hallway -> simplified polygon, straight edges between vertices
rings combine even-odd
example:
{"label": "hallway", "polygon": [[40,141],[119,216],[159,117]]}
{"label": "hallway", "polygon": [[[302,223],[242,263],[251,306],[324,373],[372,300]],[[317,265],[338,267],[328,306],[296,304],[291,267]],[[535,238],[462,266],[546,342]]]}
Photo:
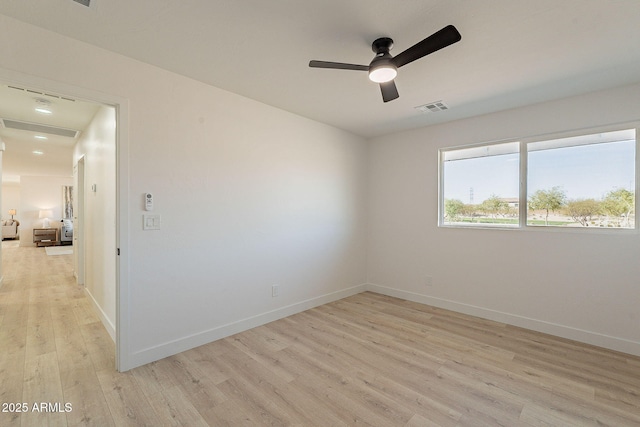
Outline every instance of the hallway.
{"label": "hallway", "polygon": [[[3,242],[2,256],[4,280],[0,290],[0,375],[2,379],[0,425],[76,425],[83,424],[112,425],[110,412],[99,381],[100,376],[109,377],[115,372],[115,348],[113,342],[95,314],[89,300],[81,287],[76,286],[72,271],[72,255],[47,256],[44,248],[18,247],[12,242]],[[71,404],[72,411],[65,410],[65,403]],[[18,404],[23,407],[4,407],[10,404]],[[25,408],[27,415],[16,412]]]}

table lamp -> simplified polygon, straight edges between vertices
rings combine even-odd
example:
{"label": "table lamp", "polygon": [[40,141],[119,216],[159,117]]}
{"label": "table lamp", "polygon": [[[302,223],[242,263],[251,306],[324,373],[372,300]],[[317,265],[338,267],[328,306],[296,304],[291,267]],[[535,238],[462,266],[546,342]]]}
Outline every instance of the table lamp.
{"label": "table lamp", "polygon": [[39,218],[44,220],[43,221],[43,228],[50,228],[50,223],[49,219],[53,214],[51,209],[44,209],[39,211]]}

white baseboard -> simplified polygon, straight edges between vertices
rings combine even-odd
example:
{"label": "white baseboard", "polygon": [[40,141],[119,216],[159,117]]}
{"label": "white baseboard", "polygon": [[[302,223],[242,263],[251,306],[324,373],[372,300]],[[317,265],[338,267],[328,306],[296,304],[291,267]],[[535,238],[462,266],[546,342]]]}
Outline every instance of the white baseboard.
{"label": "white baseboard", "polygon": [[503,323],[528,329],[609,349],[633,355],[640,356],[640,343],[622,338],[607,335],[540,320],[525,317],[458,302],[387,287],[374,284],[366,284],[366,290],[377,293],[433,306]]}
{"label": "white baseboard", "polygon": [[114,342],[115,344],[116,338],[115,325],[110,321],[106,314],[102,309],[93,296],[89,290],[85,286],[84,288],[85,294],[87,295],[93,306],[96,312],[102,323]]}
{"label": "white baseboard", "polygon": [[362,284],[342,290],[319,296],[247,318],[243,319],[155,346],[134,352],[129,359],[130,368],[134,368],[217,340],[236,334],[315,307],[345,298],[366,291],[366,285]]}

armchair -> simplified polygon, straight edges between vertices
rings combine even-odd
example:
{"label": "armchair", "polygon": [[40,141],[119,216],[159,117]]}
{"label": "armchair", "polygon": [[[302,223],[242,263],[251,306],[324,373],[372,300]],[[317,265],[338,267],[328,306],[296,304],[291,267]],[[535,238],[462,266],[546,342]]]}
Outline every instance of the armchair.
{"label": "armchair", "polygon": [[11,219],[9,220],[1,220],[2,232],[2,240],[7,239],[14,239],[18,237],[18,231],[19,221]]}

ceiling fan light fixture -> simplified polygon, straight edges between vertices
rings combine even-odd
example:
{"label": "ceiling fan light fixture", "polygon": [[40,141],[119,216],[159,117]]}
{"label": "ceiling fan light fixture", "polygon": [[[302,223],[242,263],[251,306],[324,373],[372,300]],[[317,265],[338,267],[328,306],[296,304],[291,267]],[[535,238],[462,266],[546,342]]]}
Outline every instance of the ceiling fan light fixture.
{"label": "ceiling fan light fixture", "polygon": [[385,63],[387,64],[382,64],[376,67],[371,67],[369,71],[369,79],[376,83],[385,83],[393,80],[397,75],[397,69],[394,65],[390,63]]}

